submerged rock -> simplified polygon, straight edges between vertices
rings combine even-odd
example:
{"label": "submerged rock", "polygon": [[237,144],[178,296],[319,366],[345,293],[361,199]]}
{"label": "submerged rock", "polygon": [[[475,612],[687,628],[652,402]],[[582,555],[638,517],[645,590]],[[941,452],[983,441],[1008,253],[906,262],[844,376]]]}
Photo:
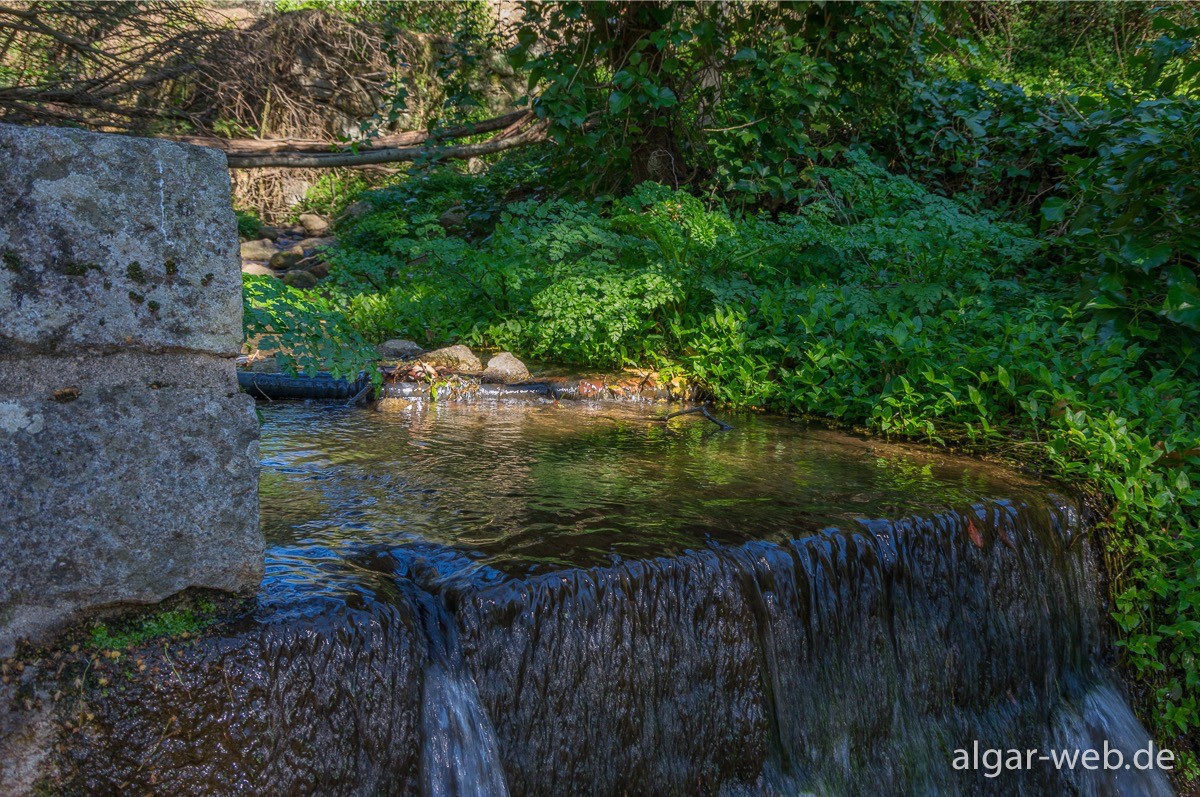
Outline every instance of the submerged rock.
{"label": "submerged rock", "polygon": [[418,357],[424,353],[424,349],[413,341],[405,339],[390,339],[375,347],[381,359],[390,360],[406,360]]}
{"label": "submerged rock", "polygon": [[422,356],[422,361],[435,365],[443,365],[459,371],[478,372],[483,370],[483,365],[477,356],[465,345],[458,344],[436,350]]}
{"label": "submerged rock", "polygon": [[240,245],[240,255],[243,260],[258,261],[268,261],[275,255],[278,250],[272,241],[266,238],[245,242]]}
{"label": "submerged rock", "polygon": [[374,403],[373,407],[376,411],[385,412],[399,412],[407,410],[413,406],[413,402],[409,400],[401,398],[384,397]]}
{"label": "submerged rock", "polygon": [[486,369],[481,378],[483,382],[508,383],[526,381],[531,378],[529,370],[522,361],[509,352],[502,352],[489,359]]}

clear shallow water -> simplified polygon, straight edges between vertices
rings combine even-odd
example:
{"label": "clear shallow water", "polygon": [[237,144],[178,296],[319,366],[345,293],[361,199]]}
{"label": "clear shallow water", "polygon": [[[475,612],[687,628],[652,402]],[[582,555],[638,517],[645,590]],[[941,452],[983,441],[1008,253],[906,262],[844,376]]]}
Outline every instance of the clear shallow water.
{"label": "clear shallow water", "polygon": [[263,601],[271,604],[317,594],[373,593],[392,584],[365,563],[382,550],[422,559],[441,574],[485,583],[572,567],[593,567],[760,539],[786,541],[832,527],[860,529],[863,521],[928,515],[990,499],[1032,500],[1033,490],[1014,475],[968,461],[809,428],[787,419],[749,414],[722,415],[736,427],[728,432],[695,415],[658,423],[663,407],[509,402],[489,407],[450,403],[416,405],[402,412],[372,412],[325,403],[263,404],[261,510],[268,549]]}

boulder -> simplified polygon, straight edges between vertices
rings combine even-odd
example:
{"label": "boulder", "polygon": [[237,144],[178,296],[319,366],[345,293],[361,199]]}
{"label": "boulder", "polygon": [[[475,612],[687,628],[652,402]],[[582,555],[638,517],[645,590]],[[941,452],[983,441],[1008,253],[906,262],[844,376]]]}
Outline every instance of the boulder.
{"label": "boulder", "polygon": [[330,229],[330,225],[328,221],[319,215],[310,213],[300,214],[298,220],[305,234],[311,237],[321,236]]}
{"label": "boulder", "polygon": [[263,225],[260,230],[260,235],[264,238],[273,241],[277,240],[284,232],[279,227]]}
{"label": "boulder", "polygon": [[388,360],[406,360],[418,358],[424,353],[424,349],[413,341],[402,339],[390,339],[378,345],[376,349],[381,359]]}
{"label": "boulder", "polygon": [[292,270],[285,273],[281,279],[284,284],[294,288],[304,290],[314,288],[318,282],[318,278],[308,271],[298,270]]}
{"label": "boulder", "polygon": [[303,249],[297,245],[275,253],[270,259],[269,264],[271,268],[280,271],[285,271],[290,269],[305,258],[305,253]]}
{"label": "boulder", "polygon": [[318,279],[322,279],[329,275],[330,268],[330,264],[318,255],[305,258],[294,265],[291,270],[300,270],[309,272]]}
{"label": "boulder", "polygon": [[241,268],[241,272],[245,274],[267,276],[277,276],[275,271],[269,267],[258,263],[244,263]]}
{"label": "boulder", "polygon": [[487,366],[481,378],[483,382],[505,383],[506,384],[527,381],[532,377],[525,364],[509,352],[502,352],[489,359]]}
{"label": "boulder", "polygon": [[240,255],[243,260],[250,261],[269,261],[272,257],[277,252],[277,248],[271,239],[264,238],[258,240],[248,241],[240,245]]}
{"label": "boulder", "polygon": [[483,371],[483,365],[477,356],[473,354],[469,348],[464,345],[459,344],[432,351],[422,356],[421,360],[426,363],[448,367],[456,371],[473,372]]}
{"label": "boulder", "polygon": [[311,237],[300,240],[295,246],[301,249],[307,254],[311,254],[315,251],[328,248],[335,243],[336,239],[332,237]]}
{"label": "boulder", "polygon": [[153,603],[191,587],[254,590],[262,576],[264,542],[257,511],[258,427],[252,399],[238,390],[233,360],[241,345],[241,263],[226,160],[218,151],[160,140],[0,124],[0,407],[0,545],[0,658],[10,654],[21,637],[40,643],[97,607],[126,603]]}

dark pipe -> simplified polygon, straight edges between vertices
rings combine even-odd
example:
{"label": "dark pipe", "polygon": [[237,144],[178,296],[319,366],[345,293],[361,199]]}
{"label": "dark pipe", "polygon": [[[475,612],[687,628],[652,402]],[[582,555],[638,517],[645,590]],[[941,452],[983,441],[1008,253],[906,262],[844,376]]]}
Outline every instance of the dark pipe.
{"label": "dark pipe", "polygon": [[346,400],[358,394],[370,381],[369,375],[364,372],[353,382],[346,379],[335,379],[329,372],[320,372],[314,377],[297,376],[293,377],[282,374],[260,373],[245,371],[238,371],[238,383],[243,390],[256,398],[283,399],[317,399]]}

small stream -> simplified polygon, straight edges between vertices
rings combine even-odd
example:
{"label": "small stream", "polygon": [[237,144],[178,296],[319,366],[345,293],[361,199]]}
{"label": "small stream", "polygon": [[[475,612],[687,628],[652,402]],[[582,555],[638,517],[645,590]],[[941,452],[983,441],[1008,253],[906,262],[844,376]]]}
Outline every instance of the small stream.
{"label": "small stream", "polygon": [[769,416],[731,415],[726,433],[697,416],[657,423],[658,407],[538,401],[483,406],[436,401],[391,414],[306,402],[263,403],[261,512],[268,543],[267,573],[254,611],[194,644],[148,650],[148,670],[94,706],[96,717],[64,756],[72,787],[85,794],[517,795],[1170,795],[1160,772],[1058,770],[1048,763],[998,775],[951,765],[958,748],[1119,748],[1128,760],[1148,742],[1113,674],[1098,556],[1083,508],[1055,488],[979,462],[844,435]]}

